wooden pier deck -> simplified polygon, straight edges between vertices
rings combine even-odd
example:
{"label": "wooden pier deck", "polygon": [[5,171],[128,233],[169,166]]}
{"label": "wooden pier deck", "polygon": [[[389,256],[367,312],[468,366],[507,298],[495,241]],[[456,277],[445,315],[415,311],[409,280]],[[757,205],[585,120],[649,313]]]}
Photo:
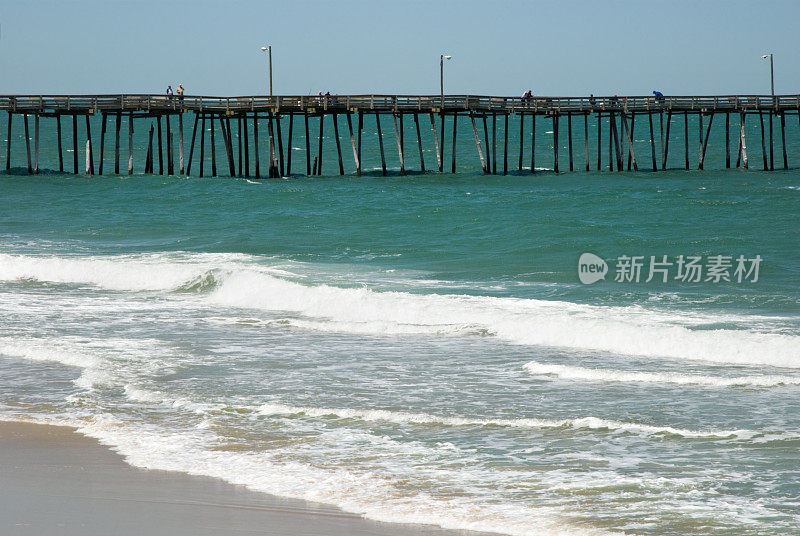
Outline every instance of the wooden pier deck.
{"label": "wooden pier deck", "polygon": [[[73,173],[78,173],[78,117],[85,116],[86,173],[95,173],[95,153],[99,153],[98,173],[103,174],[107,118],[114,120],[114,173],[119,173],[121,119],[128,124],[128,173],[133,173],[134,157],[133,138],[135,119],[157,119],[158,173],[190,174],[195,152],[199,152],[199,176],[205,173],[207,144],[211,155],[211,175],[217,176],[217,151],[216,132],[220,134],[229,176],[250,176],[250,148],[254,162],[253,176],[261,177],[261,155],[266,158],[267,177],[291,175],[291,143],[296,117],[304,120],[307,175],[322,175],[324,118],[329,117],[333,122],[340,175],[345,173],[339,118],[345,116],[356,174],[361,175],[363,116],[375,115],[383,175],[387,170],[381,116],[392,121],[401,173],[405,173],[404,117],[414,120],[421,172],[425,169],[419,116],[427,116],[432,131],[438,171],[445,171],[446,117],[452,125],[450,172],[456,172],[457,123],[463,117],[471,127],[480,164],[484,173],[497,173],[497,119],[503,122],[502,173],[508,173],[509,117],[519,122],[518,170],[530,160],[530,173],[536,172],[536,117],[551,121],[554,171],[559,173],[560,133],[566,118],[569,171],[576,169],[573,120],[583,122],[583,149],[582,167],[587,171],[595,167],[595,158],[589,155],[590,132],[587,117],[596,116],[596,169],[640,169],[634,149],[633,124],[637,117],[648,118],[651,170],[667,169],[671,119],[683,115],[684,121],[685,168],[689,169],[689,116],[698,116],[698,169],[703,169],[714,116],[724,115],[725,126],[726,167],[731,167],[730,116],[737,120],[735,165],[748,168],[746,118],[757,115],[761,125],[761,143],[765,169],[774,169],[773,118],[780,120],[784,168],[789,168],[785,137],[785,117],[795,115],[800,119],[800,95],[640,96],[559,97],[534,96],[530,98],[465,95],[371,95],[249,96],[228,97],[128,94],[120,95],[0,95],[0,109],[8,113],[6,157],[6,170],[11,167],[11,129],[14,116],[23,116],[28,172],[39,172],[39,117],[57,118],[59,170],[64,171],[61,120],[72,117]],[[155,173],[154,129],[151,125],[143,168],[145,173]],[[99,115],[102,119],[98,151],[93,139],[89,117]],[[188,114],[194,121],[186,166],[184,116]],[[607,128],[608,158],[604,164],[601,152],[604,122]],[[316,140],[309,128],[309,117],[318,118],[319,131]],[[525,123],[530,121],[530,147],[526,150]],[[267,124],[267,134],[259,141],[259,122]],[[288,118],[288,136],[284,145],[282,120]],[[769,160],[764,125],[765,115],[768,121]],[[206,121],[210,121],[210,144],[206,143]],[[29,131],[29,116],[34,120],[33,136]],[[654,116],[658,124],[658,135],[654,135]],[[162,135],[162,118],[166,123],[166,135]],[[198,122],[200,126],[199,145],[197,141]],[[312,160],[312,147],[318,150]]]}

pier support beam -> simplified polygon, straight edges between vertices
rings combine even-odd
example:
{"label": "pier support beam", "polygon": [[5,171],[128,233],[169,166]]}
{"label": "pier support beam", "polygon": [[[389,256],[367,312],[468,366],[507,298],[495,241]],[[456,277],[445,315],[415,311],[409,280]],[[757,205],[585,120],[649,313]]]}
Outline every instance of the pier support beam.
{"label": "pier support beam", "polygon": [[293,121],[294,113],[290,111],[289,116],[289,126],[287,139],[286,160],[286,165],[285,176],[290,177],[291,175],[292,151]]}
{"label": "pier support beam", "polygon": [[725,116],[725,145],[726,165],[726,169],[730,169],[730,133],[729,129],[730,117],[730,113],[726,111]]}
{"label": "pier support beam", "polygon": [[165,118],[166,123],[167,141],[167,171],[168,175],[174,175],[174,165],[172,135],[170,120],[170,116],[168,113]]}
{"label": "pier support beam", "polygon": [[574,170],[573,165],[573,153],[572,130],[572,116],[571,112],[567,112],[568,126],[568,142],[569,164],[569,169],[571,173]]}
{"label": "pier support beam", "polygon": [[788,162],[786,146],[785,127],[785,114],[781,111],[780,115],[781,135],[783,163],[784,169],[788,169]]}
{"label": "pier support beam", "polygon": [[382,175],[386,176],[387,172],[382,134],[381,126],[380,121],[380,114],[375,114],[377,131],[381,161]]}
{"label": "pier support beam", "polygon": [[[277,132],[277,142],[279,166],[279,177],[283,177],[285,173],[284,147],[282,135],[282,130],[281,117],[279,114],[275,114],[275,124]],[[320,165],[322,158],[320,155]]]}
{"label": "pier support beam", "polygon": [[[243,145],[244,149],[244,167],[245,171],[244,176],[248,178],[250,177],[250,150],[249,135],[248,118],[246,114],[242,117],[243,123],[243,137],[241,141]],[[212,117],[212,128],[213,126],[213,115]]]}
{"label": "pier support beam", "polygon": [[401,140],[401,136],[400,132],[398,128],[397,114],[393,114],[394,127],[395,131],[400,164],[400,174],[405,175],[404,159],[403,150],[403,144]]}
{"label": "pier support beam", "polygon": [[184,139],[183,118],[183,114],[182,112],[178,114],[179,127],[179,174],[183,176],[185,171],[184,164]]}
{"label": "pier support beam", "polygon": [[769,169],[766,151],[765,132],[764,128],[763,111],[758,112],[760,122],[761,138],[762,151],[763,161],[763,170],[766,171]]}
{"label": "pier support beam", "polygon": [[114,173],[119,175],[120,171],[120,165],[119,167],[120,159],[120,140],[121,118],[121,113],[117,112],[116,116],[115,127],[115,162]]}
{"label": "pier support beam", "polygon": [[324,118],[324,114],[320,115],[319,127],[318,148],[317,171],[317,175],[322,175],[323,149],[323,144]]}
{"label": "pier support beam", "polygon": [[134,119],[133,113],[129,113],[128,128],[129,140],[128,147],[129,151],[128,174],[131,175],[133,174],[133,163],[134,159],[133,146],[134,122],[133,117]]}
{"label": "pier support beam", "polygon": [[492,112],[492,154],[491,158],[492,174],[495,175],[497,174],[497,168],[496,137],[496,114]]}
{"label": "pier support beam", "polygon": [[474,116],[471,112],[470,116],[473,128],[476,145],[481,166],[484,174],[488,172],[486,164],[481,146],[480,138],[478,132],[477,127]]}
{"label": "pier support beam", "polygon": [[[635,157],[632,146],[632,141],[634,137],[635,117],[635,113],[631,113],[629,128],[630,128],[628,135],[631,141],[629,144],[630,150],[628,153],[627,166],[627,170],[630,171],[632,164],[632,159],[635,159]],[[639,171],[636,168],[635,171]],[[624,113],[623,116],[624,119]]]}
{"label": "pier support beam", "polygon": [[261,178],[260,169],[260,152],[258,130],[258,114],[254,112],[253,125],[254,154],[255,164],[255,176],[257,179]]}
{"label": "pier support beam", "polygon": [[451,172],[454,173],[456,172],[456,145],[457,147],[456,141],[457,123],[458,113],[454,111],[453,116],[453,134],[452,157],[452,161]]}
{"label": "pier support beam", "polygon": [[773,113],[772,109],[767,111],[769,119],[769,136],[770,156],[769,160],[770,164],[770,170],[774,172],[774,155],[773,132]]}
{"label": "pier support beam", "polygon": [[[217,176],[216,160],[215,125],[215,120],[216,114],[212,112],[209,116],[210,126],[210,137],[211,159],[211,166],[212,178]],[[246,122],[245,125],[246,128]]]}
{"label": "pier support beam", "polygon": [[431,126],[433,133],[434,142],[436,154],[438,170],[440,172],[442,172],[443,168],[442,154],[441,149],[439,142],[439,136],[437,130],[434,113],[430,113],[430,118]]}
{"label": "pier support beam", "polygon": [[[638,165],[636,159],[632,141],[632,128],[629,127],[626,116],[625,114],[621,114],[622,122],[622,127],[625,133],[628,145],[628,156],[629,160],[632,164],[634,171],[638,172]],[[631,121],[631,127],[633,123],[633,115]]]}
{"label": "pier support beam", "polygon": [[309,120],[308,111],[304,112],[305,126],[305,140],[306,150],[307,172],[307,176],[311,176],[312,171],[311,164],[310,141],[309,124]]}
{"label": "pier support beam", "polygon": [[492,159],[491,154],[489,132],[487,122],[487,117],[484,113],[482,116],[483,128],[485,143],[485,149],[486,153],[485,155],[486,159],[487,173],[491,173]]}
{"label": "pier support beam", "polygon": [[[205,121],[206,119],[205,114],[202,114],[201,121],[200,151],[199,158],[199,175],[201,178],[204,177],[204,166],[205,146],[204,142],[205,138]],[[241,118],[239,124],[241,127]],[[241,148],[241,142],[240,144],[240,150]]]}
{"label": "pier support beam", "polygon": [[689,136],[688,132],[689,128],[688,123],[688,113],[684,113],[684,130],[685,162],[685,169],[688,170],[690,169],[689,158]]}
{"label": "pier support beam", "polygon": [[599,112],[597,115],[597,171],[601,171],[602,167],[602,121],[602,117]]}
{"label": "pier support beam", "polygon": [[349,134],[353,153],[357,176],[360,177],[362,174],[361,165],[353,129],[352,124],[352,115],[349,111],[346,115],[348,127]]}
{"label": "pier support beam", "polygon": [[425,167],[422,142],[419,121],[418,117],[418,113],[414,113],[413,116],[414,121],[416,130],[418,146],[418,150],[420,159],[420,171],[424,173],[425,171]]}
{"label": "pier support beam", "polygon": [[[9,110],[8,114],[7,133],[6,158],[6,164],[5,169],[10,171],[11,163],[11,143],[12,123],[13,115]],[[59,138],[60,136],[60,116],[58,116],[59,124]]]}
{"label": "pier support beam", "polygon": [[[161,114],[157,118],[157,139],[158,147],[159,169],[159,175],[164,175],[163,158],[163,148],[162,135],[161,118]],[[213,130],[213,115],[212,117],[212,132]]]}
{"label": "pier support beam", "polygon": [[63,161],[62,135],[61,122],[61,115],[56,115],[57,133],[57,144],[59,167],[59,172],[64,172]]}
{"label": "pier support beam", "polygon": [[103,175],[104,159],[104,146],[106,129],[107,115],[108,114],[102,113],[101,126],[100,151],[100,156],[99,163],[98,174],[102,176]]}
{"label": "pier support beam", "polygon": [[507,175],[508,167],[508,126],[509,114],[505,112],[504,117],[504,151],[503,176]]}
{"label": "pier support beam", "polygon": [[[23,114],[24,130],[25,139],[27,156],[27,165],[28,175],[33,173],[31,153],[30,142],[29,127],[28,114]],[[75,172],[77,175],[77,167]],[[77,156],[77,150],[76,153]]]}
{"label": "pier support beam", "polygon": [[[77,129],[77,115],[72,114],[72,126],[73,148],[73,173],[78,175],[78,152]],[[27,116],[26,118],[26,141],[27,139]],[[30,168],[30,161],[29,166]]]}
{"label": "pier support beam", "polygon": [[534,112],[531,115],[532,120],[531,129],[531,174],[535,173],[535,148],[536,144],[535,133],[536,122],[535,120],[536,116]]}
{"label": "pier support beam", "polygon": [[344,170],[340,139],[339,135],[338,124],[338,114],[333,112],[332,116],[333,118],[334,132],[336,144],[338,159],[339,170],[340,176],[344,176]]}
{"label": "pier support beam", "polygon": [[652,167],[654,172],[658,171],[657,170],[657,162],[656,157],[654,136],[653,123],[652,116],[653,116],[652,112],[648,112],[649,127],[650,135],[651,154],[652,160]]}
{"label": "pier support beam", "polygon": [[590,171],[589,148],[588,118],[588,112],[584,116],[584,130],[585,152],[585,171],[588,172]]}
{"label": "pier support beam", "polygon": [[89,115],[86,115],[85,118],[87,138],[87,153],[88,151],[87,160],[89,162],[88,173],[90,175],[94,175],[94,165],[93,154],[92,139],[91,132],[90,119]]}
{"label": "pier support beam", "polygon": [[669,142],[671,125],[671,120],[672,112],[671,110],[667,112],[666,132],[663,149],[664,150],[662,164],[662,170],[666,170],[667,166],[669,146]]}
{"label": "pier support beam", "polygon": [[199,118],[199,114],[195,113],[194,122],[192,133],[191,142],[190,144],[188,161],[186,170],[186,174],[190,175],[191,168],[193,157],[195,143],[198,124]]}
{"label": "pier support beam", "polygon": [[704,162],[707,149],[708,142],[710,135],[711,128],[713,123],[714,115],[712,112],[709,117],[709,122],[706,130],[702,148],[702,155],[700,165],[700,169],[703,169]]}
{"label": "pier support beam", "polygon": [[557,113],[554,113],[552,116],[553,137],[554,157],[554,171],[556,174],[559,173],[559,163],[558,159],[559,153],[559,117]]}

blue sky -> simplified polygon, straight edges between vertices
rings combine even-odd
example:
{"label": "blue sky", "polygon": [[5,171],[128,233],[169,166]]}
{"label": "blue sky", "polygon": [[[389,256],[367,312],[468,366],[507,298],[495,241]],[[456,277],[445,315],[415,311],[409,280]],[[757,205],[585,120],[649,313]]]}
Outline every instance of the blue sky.
{"label": "blue sky", "polygon": [[445,92],[452,93],[518,95],[530,87],[538,95],[645,94],[656,88],[667,94],[769,93],[769,64],[760,57],[765,52],[775,53],[776,93],[800,93],[800,1],[559,1],[437,1],[285,0],[281,1],[137,0],[4,0],[0,5],[0,93],[162,93],[168,84],[183,83],[189,94],[244,95],[266,93],[266,56],[259,47],[272,44],[275,92],[283,94],[336,93],[438,93],[439,53],[454,56],[445,66]]}

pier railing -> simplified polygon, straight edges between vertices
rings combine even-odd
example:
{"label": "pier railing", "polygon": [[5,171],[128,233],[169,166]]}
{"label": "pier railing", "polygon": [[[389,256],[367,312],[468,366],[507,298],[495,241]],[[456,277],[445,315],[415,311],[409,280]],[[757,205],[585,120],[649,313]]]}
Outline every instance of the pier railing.
{"label": "pier railing", "polygon": [[800,110],[800,95],[730,95],[708,96],[610,96],[588,97],[507,97],[472,95],[342,95],[288,96],[247,96],[225,97],[187,95],[182,98],[175,96],[139,94],[116,95],[0,95],[0,110],[21,113],[50,114],[152,112],[156,113],[190,111],[224,112],[235,114],[250,112],[308,112],[323,113],[329,110],[358,110],[369,113],[420,112],[532,113],[541,114],[556,113],[637,112],[662,111],[689,112],[780,110]]}

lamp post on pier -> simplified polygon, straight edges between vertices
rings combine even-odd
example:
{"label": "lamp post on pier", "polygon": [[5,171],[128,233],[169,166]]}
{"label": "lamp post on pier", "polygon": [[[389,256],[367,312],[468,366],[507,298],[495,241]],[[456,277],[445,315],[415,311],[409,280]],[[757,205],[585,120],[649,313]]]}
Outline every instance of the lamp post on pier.
{"label": "lamp post on pier", "polygon": [[773,54],[771,53],[762,55],[762,59],[766,59],[769,58],[770,62],[770,68],[771,90],[771,95],[773,102],[773,106],[775,101],[774,80],[774,75]]}
{"label": "lamp post on pier", "polygon": [[441,54],[440,57],[440,87],[441,107],[443,110],[444,106],[444,100],[443,79],[443,69],[444,59],[449,60],[453,57],[449,55],[445,55]]}
{"label": "lamp post on pier", "polygon": [[272,97],[273,95],[272,72],[272,58],[271,45],[266,46],[261,46],[261,50],[268,53],[268,62],[269,84],[269,96]]}

